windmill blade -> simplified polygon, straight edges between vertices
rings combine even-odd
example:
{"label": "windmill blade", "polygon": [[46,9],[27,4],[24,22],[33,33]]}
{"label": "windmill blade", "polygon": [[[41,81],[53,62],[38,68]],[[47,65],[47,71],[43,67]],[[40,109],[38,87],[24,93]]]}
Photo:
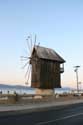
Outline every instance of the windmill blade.
{"label": "windmill blade", "polygon": [[32,57],[27,57],[21,56],[22,59],[30,59]]}
{"label": "windmill blade", "polygon": [[21,57],[21,61],[28,61],[30,58],[31,57],[27,57],[21,56],[20,59]]}
{"label": "windmill blade", "polygon": [[25,77],[26,79],[30,66],[29,64],[27,70],[25,74]]}
{"label": "windmill blade", "polygon": [[28,61],[28,59],[21,59],[21,61]]}
{"label": "windmill blade", "polygon": [[32,35],[30,35],[31,37],[30,38],[31,48],[31,52],[32,54],[33,45],[32,40]]}
{"label": "windmill blade", "polygon": [[30,55],[31,53],[31,49],[29,41],[30,37],[29,35],[28,38],[25,40],[27,40],[27,44]]}
{"label": "windmill blade", "polygon": [[36,34],[35,37],[34,46],[35,48],[36,42],[36,38],[37,40]]}
{"label": "windmill blade", "polygon": [[24,51],[25,55],[29,56],[30,55],[27,49],[24,49]]}
{"label": "windmill blade", "polygon": [[30,67],[28,71],[29,71],[28,74],[27,83],[30,83],[28,82],[30,77],[31,67]]}
{"label": "windmill blade", "polygon": [[21,58],[21,61],[28,61],[29,58]]}
{"label": "windmill blade", "polygon": [[28,57],[23,56],[19,57],[23,59],[28,59]]}
{"label": "windmill blade", "polygon": [[30,62],[25,63],[25,64],[22,68],[24,69],[28,64]]}

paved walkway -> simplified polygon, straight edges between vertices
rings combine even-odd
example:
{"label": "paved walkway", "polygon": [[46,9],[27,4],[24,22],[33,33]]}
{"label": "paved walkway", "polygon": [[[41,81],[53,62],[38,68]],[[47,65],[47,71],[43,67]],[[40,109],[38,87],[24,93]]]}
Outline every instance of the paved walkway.
{"label": "paved walkway", "polygon": [[64,100],[66,101],[62,100],[61,101],[47,102],[46,104],[46,102],[34,104],[17,104],[5,105],[1,105],[0,103],[0,112],[2,112],[7,111],[5,112],[10,111],[21,111],[25,110],[29,111],[33,111],[39,109],[37,110],[41,109],[53,107],[56,107],[57,109],[57,106],[61,106],[66,105],[79,103],[83,103],[83,99],[77,98],[79,99],[67,100],[68,101]]}

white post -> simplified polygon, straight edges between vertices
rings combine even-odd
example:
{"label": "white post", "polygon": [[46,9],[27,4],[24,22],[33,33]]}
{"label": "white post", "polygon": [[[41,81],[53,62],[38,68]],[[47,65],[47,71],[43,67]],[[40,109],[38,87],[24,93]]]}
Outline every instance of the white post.
{"label": "white post", "polygon": [[79,87],[78,76],[78,68],[81,66],[75,66],[75,70],[74,71],[76,72],[76,76],[77,86],[77,93],[79,93]]}

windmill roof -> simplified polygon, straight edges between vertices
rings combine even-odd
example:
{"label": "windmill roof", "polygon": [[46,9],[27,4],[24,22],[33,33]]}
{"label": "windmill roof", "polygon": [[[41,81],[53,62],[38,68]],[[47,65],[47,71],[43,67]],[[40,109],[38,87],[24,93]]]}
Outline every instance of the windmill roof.
{"label": "windmill roof", "polygon": [[57,61],[61,63],[64,63],[65,61],[61,56],[52,49],[39,46],[35,46],[34,48],[36,52],[38,57],[42,59],[52,60],[53,61]]}

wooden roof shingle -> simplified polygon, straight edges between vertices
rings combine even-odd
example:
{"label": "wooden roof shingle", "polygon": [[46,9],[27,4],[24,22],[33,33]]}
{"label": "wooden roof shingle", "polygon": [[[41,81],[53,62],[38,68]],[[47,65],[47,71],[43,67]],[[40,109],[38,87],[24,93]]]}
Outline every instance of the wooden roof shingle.
{"label": "wooden roof shingle", "polygon": [[66,62],[65,61],[61,56],[52,49],[39,46],[35,46],[33,50],[35,50],[37,54],[38,57],[42,59],[50,60],[55,61],[62,63]]}

